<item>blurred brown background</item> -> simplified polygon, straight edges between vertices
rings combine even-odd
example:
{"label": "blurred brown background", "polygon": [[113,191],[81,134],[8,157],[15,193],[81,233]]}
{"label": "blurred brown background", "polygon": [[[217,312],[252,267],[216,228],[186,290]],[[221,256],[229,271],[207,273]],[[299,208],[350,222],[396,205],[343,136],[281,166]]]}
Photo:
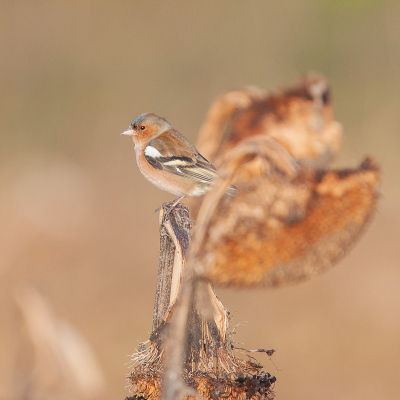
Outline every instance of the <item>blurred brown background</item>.
{"label": "blurred brown background", "polygon": [[129,358],[140,341],[147,340],[151,327],[158,255],[158,217],[153,210],[174,197],[147,183],[137,169],[132,141],[119,135],[139,113],[152,111],[168,118],[171,124],[194,141],[209,105],[220,92],[250,83],[271,90],[295,83],[299,74],[311,70],[324,74],[331,85],[336,119],[344,125],[343,150],[336,166],[355,166],[367,153],[375,156],[383,168],[382,196],[377,214],[366,235],[336,268],[308,283],[270,291],[216,291],[233,315],[232,325],[245,321],[234,338],[250,348],[277,348],[273,359],[279,370],[264,356],[257,357],[267,371],[277,376],[275,390],[279,399],[397,399],[400,391],[400,268],[400,191],[399,180],[400,156],[400,5],[399,1],[358,0],[340,1],[326,0],[266,2],[210,1],[195,2],[87,1],[52,1],[2,1],[0,7],[1,84],[0,201],[0,399],[20,398],[23,385],[30,376],[35,356],[18,301],[27,284],[35,286],[44,295],[56,315],[70,322],[88,342],[103,373],[103,386],[98,385],[98,399],[122,399],[130,393],[125,387]]}

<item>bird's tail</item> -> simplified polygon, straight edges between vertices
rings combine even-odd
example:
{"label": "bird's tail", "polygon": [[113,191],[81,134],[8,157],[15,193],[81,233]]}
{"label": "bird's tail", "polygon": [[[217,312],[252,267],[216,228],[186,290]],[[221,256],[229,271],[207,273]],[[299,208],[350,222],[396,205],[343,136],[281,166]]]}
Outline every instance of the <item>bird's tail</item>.
{"label": "bird's tail", "polygon": [[235,186],[231,185],[230,185],[226,191],[226,195],[227,194],[234,197],[236,195],[237,189]]}

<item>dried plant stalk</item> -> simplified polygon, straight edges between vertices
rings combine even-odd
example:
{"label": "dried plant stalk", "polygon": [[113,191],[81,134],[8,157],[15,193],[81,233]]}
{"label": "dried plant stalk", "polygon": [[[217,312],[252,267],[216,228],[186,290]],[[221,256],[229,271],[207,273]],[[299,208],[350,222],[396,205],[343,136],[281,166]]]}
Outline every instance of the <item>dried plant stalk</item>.
{"label": "dried plant stalk", "polygon": [[[188,218],[188,206],[178,205],[163,222],[163,209],[160,216],[160,232],[161,242],[159,272],[156,297],[163,305],[157,304],[155,308],[154,319],[156,327],[151,334],[149,348],[142,344],[132,360],[136,365],[129,377],[134,399],[160,399],[170,400],[180,398],[193,398],[200,395],[206,398],[236,398],[273,399],[271,386],[275,381],[275,377],[261,371],[262,366],[256,363],[239,359],[232,354],[234,347],[229,334],[229,320],[227,311],[215,294],[209,283],[196,276],[192,268],[185,271],[187,250],[190,240],[190,228],[191,222]],[[162,309],[168,301],[168,293],[172,296],[171,287],[177,273],[180,284],[178,301],[174,301],[162,316]],[[163,273],[169,275],[172,268],[174,277],[165,279]],[[174,258],[171,257],[171,248],[174,248]]]}
{"label": "dried plant stalk", "polygon": [[174,261],[175,251],[175,247],[164,226],[160,230],[160,252],[158,270],[156,294],[153,317],[153,325],[152,330],[154,331],[161,323],[167,311],[170,304],[171,289]]}

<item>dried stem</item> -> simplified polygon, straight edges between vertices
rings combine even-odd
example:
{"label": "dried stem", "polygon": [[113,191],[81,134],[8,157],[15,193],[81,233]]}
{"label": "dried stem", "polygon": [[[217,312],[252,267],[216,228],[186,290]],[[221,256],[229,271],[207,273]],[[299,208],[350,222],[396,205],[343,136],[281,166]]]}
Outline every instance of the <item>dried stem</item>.
{"label": "dried stem", "polygon": [[156,295],[154,307],[153,322],[152,330],[155,331],[162,321],[167,311],[170,304],[171,287],[173,270],[174,263],[175,247],[164,226],[162,226],[160,230],[160,251],[157,281]]}
{"label": "dried stem", "polygon": [[168,218],[164,221],[164,214],[168,206],[164,205],[160,211],[160,251],[157,280],[156,296],[155,301],[153,319],[153,331],[155,331],[161,324],[170,306],[175,302],[180,284],[184,271],[186,262],[187,252],[190,245],[190,228],[193,223],[189,218],[189,208],[183,204],[179,204],[168,214]]}
{"label": "dried stem", "polygon": [[250,393],[256,394],[258,399],[269,399],[274,397],[270,387],[276,379],[267,373],[261,373],[261,366],[253,362],[238,359],[233,354],[233,347],[230,341],[228,312],[217,297],[209,282],[205,280],[199,275],[194,267],[192,256],[187,266],[186,261],[191,238],[190,229],[192,223],[189,218],[189,208],[179,203],[164,219],[164,213],[169,204],[165,204],[160,213],[160,255],[157,288],[153,322],[153,331],[150,337],[150,346],[146,348],[144,344],[132,359],[136,366],[130,376],[134,398],[176,400],[184,397],[192,399],[201,396],[205,398],[226,397],[244,398]]}

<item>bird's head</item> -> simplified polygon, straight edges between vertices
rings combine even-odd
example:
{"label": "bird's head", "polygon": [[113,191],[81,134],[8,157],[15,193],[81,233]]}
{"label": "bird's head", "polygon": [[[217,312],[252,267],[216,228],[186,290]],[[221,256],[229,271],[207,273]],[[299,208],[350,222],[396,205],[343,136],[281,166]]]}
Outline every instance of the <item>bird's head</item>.
{"label": "bird's head", "polygon": [[132,136],[134,142],[136,146],[148,142],[167,130],[173,127],[163,118],[153,113],[144,113],[135,118],[130,125],[128,129],[120,134],[125,135]]}

